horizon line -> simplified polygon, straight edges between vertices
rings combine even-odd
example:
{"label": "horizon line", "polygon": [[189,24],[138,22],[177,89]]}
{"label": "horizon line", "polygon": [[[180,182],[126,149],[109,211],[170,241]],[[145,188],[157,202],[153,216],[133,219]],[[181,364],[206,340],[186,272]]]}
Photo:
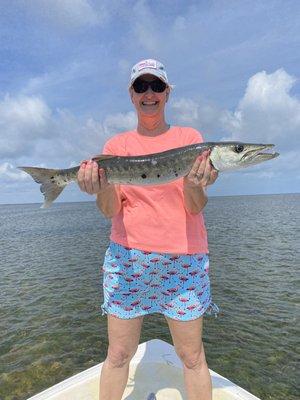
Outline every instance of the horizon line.
{"label": "horizon line", "polygon": [[[300,195],[300,192],[285,192],[281,193],[267,193],[247,194],[226,195],[213,195],[209,196],[209,198],[230,197],[243,197],[264,196],[268,196],[289,195]],[[57,204],[88,203],[94,203],[97,201],[95,200],[83,200],[81,201],[58,201],[52,204],[51,206]],[[27,205],[34,204],[43,205],[43,202],[28,202],[24,203],[0,203],[0,206],[15,205]]]}

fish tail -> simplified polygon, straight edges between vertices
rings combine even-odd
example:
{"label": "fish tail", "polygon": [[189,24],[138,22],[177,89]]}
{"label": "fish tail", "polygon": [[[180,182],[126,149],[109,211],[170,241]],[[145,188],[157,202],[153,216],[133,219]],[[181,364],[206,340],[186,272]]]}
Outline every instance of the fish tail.
{"label": "fish tail", "polygon": [[41,208],[48,208],[52,203],[60,194],[66,186],[68,182],[62,182],[57,179],[60,173],[60,170],[54,169],[50,169],[34,167],[17,167],[30,175],[35,181],[40,184],[40,190],[44,196],[44,202]]}

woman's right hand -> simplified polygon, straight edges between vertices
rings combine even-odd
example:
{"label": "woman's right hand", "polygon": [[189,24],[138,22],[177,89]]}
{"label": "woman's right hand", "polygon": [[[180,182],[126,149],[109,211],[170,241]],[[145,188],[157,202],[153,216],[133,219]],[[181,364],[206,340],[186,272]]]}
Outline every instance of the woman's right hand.
{"label": "woman's right hand", "polygon": [[104,169],[99,168],[97,162],[90,160],[85,160],[80,163],[80,168],[77,174],[77,178],[78,184],[81,190],[82,191],[92,195],[93,194],[97,194],[112,186],[112,185],[108,183],[105,173]]}

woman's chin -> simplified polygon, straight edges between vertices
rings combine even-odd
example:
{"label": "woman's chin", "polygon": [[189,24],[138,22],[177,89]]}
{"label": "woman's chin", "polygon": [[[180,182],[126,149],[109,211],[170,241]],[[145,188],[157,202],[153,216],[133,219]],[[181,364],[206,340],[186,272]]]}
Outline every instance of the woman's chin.
{"label": "woman's chin", "polygon": [[145,108],[141,109],[141,115],[144,116],[148,116],[155,117],[155,116],[159,117],[160,114],[158,109],[153,107]]}

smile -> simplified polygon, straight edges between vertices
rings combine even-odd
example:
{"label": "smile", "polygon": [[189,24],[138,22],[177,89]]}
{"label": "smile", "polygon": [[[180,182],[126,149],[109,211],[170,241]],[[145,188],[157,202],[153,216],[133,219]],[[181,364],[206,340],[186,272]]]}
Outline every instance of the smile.
{"label": "smile", "polygon": [[150,102],[142,102],[142,105],[147,106],[151,106],[159,104],[158,103],[158,101],[154,101]]}

